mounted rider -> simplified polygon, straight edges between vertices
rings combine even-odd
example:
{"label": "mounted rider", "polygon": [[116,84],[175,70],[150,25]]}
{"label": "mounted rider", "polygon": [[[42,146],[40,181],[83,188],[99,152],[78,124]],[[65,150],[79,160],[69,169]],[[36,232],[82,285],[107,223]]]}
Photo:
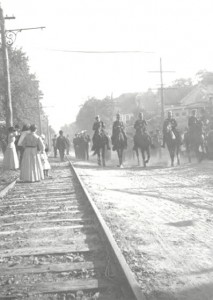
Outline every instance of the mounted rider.
{"label": "mounted rider", "polygon": [[117,150],[116,147],[116,141],[115,139],[119,132],[123,132],[122,133],[124,137],[125,145],[125,150],[127,147],[127,137],[125,131],[125,127],[123,123],[120,119],[121,119],[121,117],[120,113],[117,113],[116,116],[116,121],[113,122],[112,135],[111,139],[113,147],[113,151]]}
{"label": "mounted rider", "polygon": [[147,128],[147,124],[146,120],[145,120],[142,112],[141,111],[138,115],[138,119],[136,121],[134,125],[134,128],[136,131],[134,138],[134,145],[133,150],[136,150],[137,146],[136,145],[136,135],[139,134],[143,134],[145,133]]}
{"label": "mounted rider", "polygon": [[209,129],[210,131],[210,122],[207,114],[204,108],[203,107],[200,111],[200,115],[199,120],[202,124],[202,132],[205,136],[207,132]]}
{"label": "mounted rider", "polygon": [[92,139],[93,145],[91,150],[94,151],[95,151],[93,155],[95,155],[96,154],[98,139],[101,136],[99,135],[104,135],[106,138],[107,145],[107,149],[110,150],[109,141],[109,140],[106,134],[104,128],[105,130],[105,124],[100,120],[100,116],[98,115],[97,115],[94,122],[93,127],[94,134]]}
{"label": "mounted rider", "polygon": [[167,119],[164,120],[163,127],[163,143],[162,147],[165,148],[166,138],[166,134],[168,133],[168,129],[170,125],[171,127],[171,132],[173,135],[174,139],[180,140],[180,136],[178,131],[176,127],[177,127],[177,122],[173,117],[172,111],[168,111],[168,115]]}
{"label": "mounted rider", "polygon": [[200,124],[200,122],[197,117],[197,112],[196,110],[192,110],[191,116],[189,117],[188,122],[189,134],[194,133],[198,128]]}

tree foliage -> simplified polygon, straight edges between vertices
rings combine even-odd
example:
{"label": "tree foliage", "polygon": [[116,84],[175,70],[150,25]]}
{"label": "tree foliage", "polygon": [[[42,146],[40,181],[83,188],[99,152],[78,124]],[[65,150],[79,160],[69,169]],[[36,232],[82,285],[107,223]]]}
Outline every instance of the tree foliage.
{"label": "tree foliage", "polygon": [[196,75],[197,77],[198,83],[201,83],[205,85],[213,84],[213,72],[210,72],[206,70],[201,70],[199,71],[198,71]]}
{"label": "tree foliage", "polygon": [[[39,88],[39,82],[36,78],[35,74],[31,74],[30,71],[28,58],[24,52],[20,49],[8,48],[10,72],[11,88],[11,93],[13,113],[14,124],[18,124],[21,126],[25,123],[35,123],[38,127],[39,123],[39,117],[38,100],[42,94]],[[0,70],[1,68],[0,77],[0,107],[1,111],[0,116],[1,119],[5,119],[6,113],[6,104],[4,100],[4,93],[3,88],[4,84],[3,77],[2,57],[1,55],[0,64]],[[43,111],[40,112],[43,113]]]}
{"label": "tree foliage", "polygon": [[107,97],[102,100],[99,100],[95,98],[91,98],[87,100],[81,108],[77,116],[76,121],[77,128],[80,130],[87,130],[91,135],[92,131],[92,126],[95,119],[95,116],[100,115],[102,120],[106,125],[108,129],[112,124],[113,119],[113,115],[114,103],[112,99],[108,97]]}
{"label": "tree foliage", "polygon": [[[167,88],[164,89],[164,101],[166,105],[179,105],[181,100],[189,93],[191,92],[193,88],[193,84],[191,79],[190,78],[184,79],[185,78],[181,78],[176,80],[175,80],[172,85]],[[159,92],[159,98],[160,96],[160,90]]]}

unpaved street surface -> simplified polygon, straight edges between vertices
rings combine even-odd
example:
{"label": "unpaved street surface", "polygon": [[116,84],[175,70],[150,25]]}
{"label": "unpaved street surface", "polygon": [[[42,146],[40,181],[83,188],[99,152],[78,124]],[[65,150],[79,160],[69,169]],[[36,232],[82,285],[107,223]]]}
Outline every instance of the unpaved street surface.
{"label": "unpaved street surface", "polygon": [[148,167],[148,169],[127,167],[123,169],[113,167],[99,168],[93,163],[78,162],[74,164],[106,221],[148,300],[154,299],[163,300],[202,300],[213,300],[213,167],[213,162],[206,161],[201,164],[184,165],[180,167],[171,168],[165,167]]}

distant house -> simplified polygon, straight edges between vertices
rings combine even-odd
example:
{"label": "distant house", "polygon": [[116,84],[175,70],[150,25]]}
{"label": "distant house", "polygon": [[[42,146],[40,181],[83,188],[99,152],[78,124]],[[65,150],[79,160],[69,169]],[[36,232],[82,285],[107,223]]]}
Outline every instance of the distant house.
{"label": "distant house", "polygon": [[213,85],[208,85],[206,86],[202,84],[199,84],[187,95],[181,100],[181,106],[183,106],[188,112],[188,110],[206,108],[211,108],[213,103]]}
{"label": "distant house", "polygon": [[178,123],[180,128],[183,128],[187,126],[188,122],[188,118],[191,114],[192,110],[195,109],[199,112],[201,109],[205,109],[208,113],[209,114],[213,116],[213,85],[203,86],[205,85],[199,84],[187,95],[181,100],[179,105],[171,106],[166,106],[165,109],[165,115],[167,115],[167,113],[170,109],[173,113],[173,117],[174,116]]}

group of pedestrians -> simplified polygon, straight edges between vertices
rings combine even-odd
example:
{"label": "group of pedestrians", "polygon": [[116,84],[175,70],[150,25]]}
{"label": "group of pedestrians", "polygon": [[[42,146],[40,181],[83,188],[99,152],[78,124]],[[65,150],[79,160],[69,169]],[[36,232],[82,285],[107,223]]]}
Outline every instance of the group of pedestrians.
{"label": "group of pedestrians", "polygon": [[68,154],[69,156],[70,148],[70,141],[69,136],[68,134],[65,138],[63,131],[61,129],[59,132],[59,136],[58,136],[55,134],[52,140],[52,142],[54,153],[54,158],[56,158],[59,151],[59,156],[61,161],[63,162],[64,160],[65,152],[67,156]]}
{"label": "group of pedestrians", "polygon": [[7,146],[5,152],[4,151],[3,166],[4,170],[15,170],[20,169],[20,180],[26,182],[34,182],[42,180],[45,177],[49,175],[50,166],[47,153],[49,152],[48,146],[45,142],[45,136],[43,135],[40,136],[36,133],[37,129],[36,125],[24,125],[21,132],[18,125],[14,127],[8,127]]}
{"label": "group of pedestrians", "polygon": [[85,129],[84,131],[77,133],[76,133],[74,138],[73,139],[73,144],[75,155],[76,158],[79,159],[85,160],[89,160],[89,146],[91,141],[90,137]]}

